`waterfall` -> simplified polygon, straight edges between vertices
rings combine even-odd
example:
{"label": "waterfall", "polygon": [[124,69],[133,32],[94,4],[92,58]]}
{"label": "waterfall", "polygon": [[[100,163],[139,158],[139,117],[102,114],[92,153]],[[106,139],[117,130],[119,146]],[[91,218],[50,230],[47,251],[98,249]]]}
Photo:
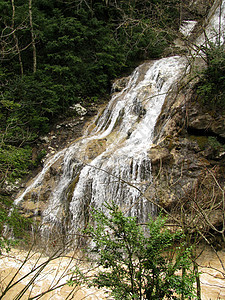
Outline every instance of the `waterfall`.
{"label": "waterfall", "polygon": [[104,203],[112,200],[126,211],[128,215],[136,215],[139,219],[144,221],[150,213],[154,214],[155,207],[142,196],[151,184],[151,164],[148,153],[152,143],[154,127],[165,98],[172,84],[178,80],[185,72],[187,61],[184,57],[175,56],[141,64],[130,77],[124,89],[117,93],[113,94],[111,99],[104,111],[97,119],[95,128],[86,136],[76,141],[69,147],[57,153],[46,162],[42,171],[16,200],[15,204],[21,204],[24,200],[37,201],[47,193],[43,191],[44,181],[50,177],[51,168],[58,164],[57,175],[48,187],[49,196],[47,206],[43,213],[42,220],[42,230],[45,235],[49,233],[53,227],[60,231],[67,229],[72,233],[87,222],[89,217],[89,211],[91,207],[102,208]]}

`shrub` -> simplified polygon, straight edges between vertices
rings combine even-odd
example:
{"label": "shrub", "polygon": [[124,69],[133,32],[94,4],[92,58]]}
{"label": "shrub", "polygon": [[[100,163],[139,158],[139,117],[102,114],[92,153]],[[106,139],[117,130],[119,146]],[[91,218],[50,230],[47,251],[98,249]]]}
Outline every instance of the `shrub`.
{"label": "shrub", "polygon": [[193,290],[193,284],[194,276],[190,269],[191,264],[190,253],[190,249],[185,246],[185,237],[182,231],[174,232],[170,232],[166,227],[166,218],[159,216],[154,220],[150,218],[144,229],[137,222],[137,218],[124,216],[124,215],[115,204],[106,206],[110,212],[107,215],[101,211],[95,211],[94,218],[96,224],[88,229],[89,236],[90,234],[95,246],[92,252],[96,253],[99,264],[104,269],[94,276],[93,284],[99,288],[104,287],[110,289],[115,299],[165,299],[179,299],[180,294],[185,299],[194,299]]}
{"label": "shrub", "polygon": [[206,55],[207,68],[200,74],[200,80],[197,86],[197,92],[200,97],[202,103],[206,105],[215,110],[220,109],[225,109],[225,54],[223,45],[217,45],[209,42],[209,46],[203,49]]}

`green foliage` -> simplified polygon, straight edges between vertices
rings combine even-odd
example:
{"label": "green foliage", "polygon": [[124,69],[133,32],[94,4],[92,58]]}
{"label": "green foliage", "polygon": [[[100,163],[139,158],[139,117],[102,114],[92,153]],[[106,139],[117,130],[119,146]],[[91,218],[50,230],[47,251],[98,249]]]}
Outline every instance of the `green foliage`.
{"label": "green foliage", "polygon": [[223,145],[219,142],[215,136],[209,136],[208,139],[208,143],[214,150],[218,152],[219,151],[224,151],[225,149],[225,145]]}
{"label": "green foliage", "polygon": [[26,234],[28,230],[30,230],[31,225],[32,221],[25,217],[21,215],[16,207],[15,206],[12,210],[11,208],[11,213],[9,214],[7,218],[6,223],[12,231],[13,233],[14,239],[23,239]]}
{"label": "green foliage", "polygon": [[220,151],[224,151],[225,147],[224,145],[219,142],[216,136],[200,136],[190,135],[190,139],[197,142],[199,147],[201,151],[205,150],[206,148],[210,146],[211,148],[217,152]]}
{"label": "green foliage", "polygon": [[5,250],[7,252],[9,252],[11,248],[11,242],[7,239],[1,238],[0,241],[0,255],[2,251]]}
{"label": "green foliage", "polygon": [[[30,166],[31,166],[31,148],[27,146],[24,148],[20,148],[10,145],[5,145],[3,142],[0,149],[0,163],[1,167],[0,174],[0,188],[7,186],[11,186],[15,184],[15,181],[27,174]],[[5,226],[9,226],[10,230],[12,229],[14,233],[14,238],[20,238],[23,236],[30,225],[30,221],[26,218],[20,215],[16,208],[12,208],[13,200],[9,195],[0,193],[0,230],[1,234],[0,243],[0,251],[4,249],[8,252],[13,242],[10,238],[4,238],[3,233]]]}
{"label": "green foliage", "polygon": [[30,147],[20,148],[10,145],[3,145],[0,149],[0,163],[1,167],[0,176],[0,185],[2,185],[6,178],[8,182],[13,182],[17,179],[22,177],[28,173],[28,169],[31,164],[31,153],[32,151]]}
{"label": "green foliage", "polygon": [[99,264],[104,269],[94,276],[93,284],[99,288],[106,287],[111,290],[115,299],[165,299],[178,299],[182,295],[183,299],[194,299],[193,287],[194,275],[190,269],[191,265],[191,249],[185,246],[185,236],[181,231],[175,232],[170,232],[166,227],[166,219],[160,216],[154,220],[151,218],[144,228],[137,223],[137,218],[124,216],[124,215],[115,204],[107,206],[109,213],[106,214],[101,211],[95,211],[94,217],[95,225],[90,227],[87,232],[95,246],[91,251],[96,253]]}
{"label": "green foliage", "polygon": [[225,109],[225,58],[224,45],[217,45],[210,42],[208,46],[202,50],[205,52],[207,60],[207,68],[200,75],[200,81],[197,86],[197,92],[199,95],[202,103],[215,110]]}
{"label": "green foliage", "polygon": [[72,287],[77,286],[83,285],[83,284],[87,283],[88,280],[86,275],[83,271],[82,272],[78,266],[75,266],[73,269],[71,278],[68,280],[67,284]]}
{"label": "green foliage", "polygon": [[35,161],[32,161],[32,165],[35,167],[39,167],[38,166],[44,157],[46,156],[47,152],[44,148],[43,150],[42,150],[38,153],[36,158]]}
{"label": "green foliage", "polygon": [[[174,20],[179,18],[178,0],[144,1],[117,1],[116,5],[111,1],[72,1],[62,2],[55,0],[48,2],[40,0],[34,2],[32,9],[37,52],[37,58],[39,72],[44,73],[46,77],[35,78],[36,84],[40,84],[40,80],[48,83],[48,79],[56,85],[63,85],[67,92],[72,89],[73,93],[69,95],[71,102],[77,93],[83,96],[100,95],[108,91],[111,79],[123,72],[127,66],[133,66],[135,61],[145,58],[154,58],[160,56],[171,38],[168,28],[174,28]],[[15,52],[16,38],[21,51],[21,58],[25,74],[29,75],[32,70],[32,47],[30,43],[30,27],[28,15],[28,4],[17,0],[14,22],[14,27],[18,28],[15,33],[16,37],[12,33],[12,9],[7,0],[1,2],[4,12],[4,7],[8,7],[7,14],[2,14],[0,24],[1,31],[9,35],[3,35],[2,52],[7,60],[7,64],[2,59],[2,63],[10,72],[9,76],[14,80],[14,74],[20,74],[19,53]],[[61,107],[62,99],[58,103]],[[51,97],[47,92],[46,97]]]}
{"label": "green foliage", "polygon": [[[24,238],[28,229],[30,229],[31,224],[31,220],[28,219],[20,214],[17,208],[15,207],[12,208],[12,198],[6,195],[0,195],[0,230],[1,234],[0,243],[0,254],[2,250],[10,251],[11,246],[15,245],[18,241],[18,239]],[[7,234],[11,232],[12,230],[13,234],[13,239]],[[6,237],[4,237],[3,232],[5,232]],[[4,229],[8,228],[8,230]]]}

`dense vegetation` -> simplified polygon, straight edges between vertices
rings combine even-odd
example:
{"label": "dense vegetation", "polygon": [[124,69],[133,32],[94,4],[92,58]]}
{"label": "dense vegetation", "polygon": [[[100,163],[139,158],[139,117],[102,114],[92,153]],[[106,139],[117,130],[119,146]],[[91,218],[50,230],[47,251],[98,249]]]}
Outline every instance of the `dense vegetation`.
{"label": "dense vegetation", "polygon": [[214,43],[209,43],[202,49],[205,55],[205,59],[208,67],[204,69],[200,76],[200,79],[197,85],[197,92],[200,97],[201,102],[208,107],[214,111],[220,111],[220,112],[225,110],[225,56],[224,45],[221,43],[212,44]]}
{"label": "dense vegetation", "polygon": [[95,99],[102,96],[109,91],[111,80],[136,64],[142,59],[159,57],[172,38],[167,28],[175,28],[176,20],[179,16],[177,0],[145,1],[104,1],[60,0],[16,1],[0,0],[0,25],[1,29],[0,46],[0,72],[1,78],[0,93],[0,162],[1,166],[0,183],[7,179],[11,181],[23,175],[31,164],[31,146],[38,136],[47,132],[51,124],[58,115],[65,114],[69,106],[85,99]]}

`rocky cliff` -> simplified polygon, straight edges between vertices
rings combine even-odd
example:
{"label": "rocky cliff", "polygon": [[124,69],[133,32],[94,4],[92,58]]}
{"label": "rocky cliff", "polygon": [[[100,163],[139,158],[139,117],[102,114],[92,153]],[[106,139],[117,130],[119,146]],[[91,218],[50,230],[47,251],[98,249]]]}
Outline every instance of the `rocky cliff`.
{"label": "rocky cliff", "polygon": [[155,135],[154,146],[150,149],[149,153],[152,163],[152,167],[153,177],[155,178],[154,185],[158,201],[161,205],[180,219],[180,217],[185,218],[184,222],[191,230],[200,229],[206,232],[213,229],[218,233],[223,232],[224,222],[224,193],[225,149],[224,145],[225,123],[225,115],[223,111],[213,111],[199,103],[195,91],[196,80],[189,80],[192,76],[190,73],[187,77],[183,78],[179,84],[173,87],[165,102],[155,128]]}
{"label": "rocky cliff", "polygon": [[[225,182],[224,178],[225,164],[225,112],[224,108],[219,109],[214,107],[203,104],[201,97],[196,91],[200,73],[207,67],[204,56],[196,55],[196,47],[194,53],[192,47],[188,47],[188,52],[193,55],[190,64],[190,72],[174,85],[166,98],[155,128],[154,146],[150,149],[149,153],[152,163],[152,171],[155,179],[154,186],[157,199],[162,206],[182,220],[190,230],[201,230],[201,232],[211,232],[211,236],[219,234],[223,236],[221,244],[224,244],[224,226],[225,222],[224,213],[224,192]],[[209,24],[217,8],[217,15],[221,14],[223,7],[218,10],[218,4],[222,5],[220,1],[216,1],[213,6],[205,24]],[[224,31],[224,17],[220,18],[221,30]],[[205,34],[209,36],[216,32],[214,27],[214,32],[206,29]],[[191,35],[188,40],[191,46],[193,38]],[[216,240],[216,246],[218,246],[218,241],[215,236],[211,239]],[[201,35],[198,39],[202,39]]]}

